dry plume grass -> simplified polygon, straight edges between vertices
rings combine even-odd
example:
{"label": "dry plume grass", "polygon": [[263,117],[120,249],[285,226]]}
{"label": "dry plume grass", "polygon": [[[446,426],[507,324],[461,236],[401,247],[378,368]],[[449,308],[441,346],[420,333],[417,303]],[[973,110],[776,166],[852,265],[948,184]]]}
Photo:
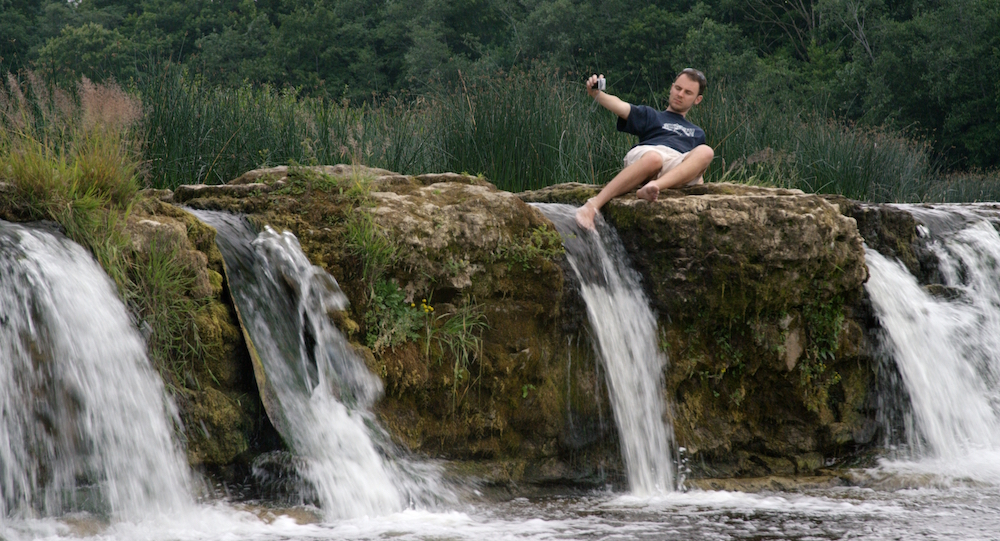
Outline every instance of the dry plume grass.
{"label": "dry plume grass", "polygon": [[135,98],[129,95],[116,85],[95,84],[84,76],[78,86],[78,93],[82,115],[82,129],[87,130],[97,127],[122,131],[127,131],[142,119],[142,110],[141,103]]}
{"label": "dry plume grass", "polygon": [[0,88],[0,180],[11,186],[15,196],[5,203],[7,210],[29,219],[58,219],[55,214],[72,202],[85,198],[114,208],[125,209],[137,191],[141,164],[140,147],[133,128],[141,118],[141,104],[114,84],[95,84],[86,79],[81,80],[75,97],[60,88],[51,87],[35,74],[28,71],[22,79],[8,72],[5,85]]}

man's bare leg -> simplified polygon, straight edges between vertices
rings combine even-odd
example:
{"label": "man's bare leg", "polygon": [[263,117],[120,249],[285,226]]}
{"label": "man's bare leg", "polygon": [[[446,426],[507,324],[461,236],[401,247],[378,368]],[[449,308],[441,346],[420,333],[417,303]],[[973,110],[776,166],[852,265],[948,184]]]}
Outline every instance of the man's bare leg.
{"label": "man's bare leg", "polygon": [[595,217],[600,208],[614,197],[627,193],[643,182],[655,176],[661,170],[663,161],[661,156],[656,152],[647,152],[637,160],[623,169],[594,197],[589,200],[575,212],[577,224],[586,229],[594,229],[594,223]]}
{"label": "man's bare leg", "polygon": [[636,196],[649,201],[656,201],[660,191],[666,189],[685,185],[703,174],[714,157],[714,152],[712,148],[706,145],[699,145],[688,153],[680,164],[644,186],[637,191]]}

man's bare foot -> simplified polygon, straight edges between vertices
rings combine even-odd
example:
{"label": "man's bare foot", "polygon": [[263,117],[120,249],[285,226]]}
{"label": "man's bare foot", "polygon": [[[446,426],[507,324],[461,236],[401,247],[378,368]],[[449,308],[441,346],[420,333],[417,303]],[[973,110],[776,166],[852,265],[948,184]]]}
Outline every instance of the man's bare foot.
{"label": "man's bare foot", "polygon": [[658,197],[660,191],[658,187],[655,183],[651,182],[640,188],[636,193],[636,197],[650,201],[656,201]]}
{"label": "man's bare foot", "polygon": [[585,229],[594,230],[595,228],[594,222],[598,210],[589,199],[587,202],[576,211],[575,218],[579,226]]}

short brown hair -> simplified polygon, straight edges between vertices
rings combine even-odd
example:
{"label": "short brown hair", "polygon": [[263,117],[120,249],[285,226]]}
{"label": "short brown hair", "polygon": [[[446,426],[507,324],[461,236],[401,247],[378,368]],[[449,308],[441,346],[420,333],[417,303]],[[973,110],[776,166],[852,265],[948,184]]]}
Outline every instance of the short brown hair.
{"label": "short brown hair", "polygon": [[698,95],[702,95],[707,85],[707,80],[704,74],[699,70],[692,68],[686,68],[678,73],[677,78],[683,75],[687,76],[693,80],[697,81],[699,85],[699,91]]}

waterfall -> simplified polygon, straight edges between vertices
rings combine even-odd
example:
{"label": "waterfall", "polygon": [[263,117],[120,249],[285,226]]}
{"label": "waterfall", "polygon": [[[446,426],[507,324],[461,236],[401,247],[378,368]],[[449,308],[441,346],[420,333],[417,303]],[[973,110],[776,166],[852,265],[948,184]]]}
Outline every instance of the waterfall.
{"label": "waterfall", "polygon": [[263,394],[269,417],[299,460],[299,472],[309,483],[329,518],[348,518],[387,514],[404,509],[407,505],[447,498],[450,492],[438,484],[438,473],[427,465],[411,463],[399,457],[383,430],[379,429],[370,408],[383,391],[381,383],[330,320],[329,313],[346,308],[348,301],[333,277],[308,261],[297,240],[290,232],[278,233],[267,226],[259,235],[244,217],[219,212],[191,211],[219,232],[216,241],[226,263],[229,287],[251,347],[255,349],[264,369]]}
{"label": "waterfall", "polygon": [[1000,452],[1000,276],[1000,239],[996,227],[1000,214],[979,206],[941,206],[936,208],[906,207],[921,224],[919,231],[927,240],[927,247],[939,260],[940,285],[933,295],[900,264],[870,250],[865,253],[871,276],[866,287],[881,328],[881,345],[887,357],[894,360],[909,398],[915,431],[907,436],[915,457],[954,461],[978,453]]}
{"label": "waterfall", "polygon": [[664,377],[667,361],[665,354],[658,349],[658,324],[641,286],[639,275],[633,268],[617,234],[599,218],[597,231],[583,231],[575,222],[576,207],[560,204],[533,204],[552,221],[563,238],[568,260],[581,284],[581,293],[586,305],[595,351],[604,364],[613,411],[618,429],[630,487],[633,493],[642,496],[674,490],[673,440],[672,428],[665,419]]}
{"label": "waterfall", "polygon": [[0,221],[0,489],[0,518],[50,516],[82,510],[127,519],[151,513],[181,510],[192,504],[190,472],[172,432],[179,424],[175,408],[166,395],[162,382],[150,365],[143,340],[133,326],[112,282],[88,252],[56,232]]}

